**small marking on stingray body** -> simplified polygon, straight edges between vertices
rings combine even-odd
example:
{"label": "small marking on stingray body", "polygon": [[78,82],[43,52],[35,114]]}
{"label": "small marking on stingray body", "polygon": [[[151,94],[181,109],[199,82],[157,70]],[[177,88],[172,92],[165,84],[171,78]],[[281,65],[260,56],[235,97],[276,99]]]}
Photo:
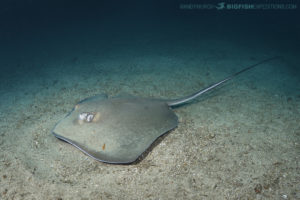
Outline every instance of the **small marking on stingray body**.
{"label": "small marking on stingray body", "polygon": [[104,151],[106,146],[105,143],[102,145],[102,150]]}
{"label": "small marking on stingray body", "polygon": [[75,104],[75,110],[78,110],[80,106],[79,105],[78,103],[76,106]]}
{"label": "small marking on stingray body", "polygon": [[100,120],[101,116],[100,112],[96,112],[94,115],[94,117],[92,121],[92,122],[96,122]]}

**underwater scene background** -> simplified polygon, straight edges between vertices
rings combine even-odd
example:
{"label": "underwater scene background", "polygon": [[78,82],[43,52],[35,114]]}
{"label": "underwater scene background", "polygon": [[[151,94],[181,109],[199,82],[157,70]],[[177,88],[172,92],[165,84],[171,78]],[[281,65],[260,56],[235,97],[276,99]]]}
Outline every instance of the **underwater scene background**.
{"label": "underwater scene background", "polygon": [[[2,0],[0,4],[0,157],[0,199],[300,199],[300,171],[299,166],[300,142],[300,44],[299,1],[252,1],[240,0],[216,1],[179,0],[127,1],[89,0],[85,1],[57,0],[48,1],[28,0]],[[190,103],[174,109],[179,119],[178,127],[157,140],[155,146],[134,165],[112,165],[95,161],[72,146],[55,138],[51,132],[56,123],[68,113],[80,100],[99,94],[106,94],[110,97],[123,93],[128,93],[135,96],[171,99],[185,96],[220,80],[246,67],[273,56],[281,58],[260,65]]]}

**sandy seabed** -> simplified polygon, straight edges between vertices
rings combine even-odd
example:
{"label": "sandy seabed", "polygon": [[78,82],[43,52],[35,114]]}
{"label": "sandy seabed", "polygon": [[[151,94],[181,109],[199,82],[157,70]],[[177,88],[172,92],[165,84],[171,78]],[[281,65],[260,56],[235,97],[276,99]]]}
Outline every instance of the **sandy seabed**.
{"label": "sandy seabed", "polygon": [[98,162],[87,156],[72,146],[57,139],[51,133],[53,126],[70,111],[77,102],[87,97],[102,93],[113,96],[124,92],[139,96],[163,98],[175,98],[187,95],[214,82],[218,81],[242,68],[272,55],[269,50],[262,49],[258,52],[250,49],[242,54],[234,54],[241,51],[240,47],[234,45],[230,48],[221,48],[220,41],[206,45],[211,49],[195,49],[193,54],[181,55],[171,52],[159,55],[141,54],[135,57],[128,55],[110,55],[103,59],[97,55],[88,53],[82,56],[75,56],[53,63],[45,62],[34,72],[29,70],[29,61],[20,63],[11,77],[4,80],[0,90],[1,94],[0,133],[0,199],[180,199],[300,199],[300,171],[299,167],[300,143],[300,93],[293,88],[299,89],[299,79],[290,73],[288,66],[299,63],[294,55],[287,55],[289,59],[274,61],[264,64],[191,103],[174,109],[180,121],[177,128],[156,141],[154,147],[134,165],[114,165]]}

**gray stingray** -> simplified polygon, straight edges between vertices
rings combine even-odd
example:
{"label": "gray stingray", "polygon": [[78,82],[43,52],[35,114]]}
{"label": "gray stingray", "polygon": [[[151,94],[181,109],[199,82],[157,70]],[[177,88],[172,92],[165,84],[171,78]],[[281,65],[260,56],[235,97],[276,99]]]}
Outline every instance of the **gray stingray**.
{"label": "gray stingray", "polygon": [[56,124],[52,132],[56,137],[73,145],[88,155],[97,160],[102,162],[119,164],[124,163],[133,163],[144,152],[145,152],[156,139],[174,128],[178,126],[178,119],[171,107],[182,105],[194,99],[204,93],[220,85],[233,78],[239,74],[248,70],[258,65],[276,58],[272,57],[250,66],[204,89],[200,90],[193,94],[179,99],[171,100],[167,100],[137,97],[126,95],[109,98],[105,95],[99,95],[85,99],[78,103],[68,115]]}

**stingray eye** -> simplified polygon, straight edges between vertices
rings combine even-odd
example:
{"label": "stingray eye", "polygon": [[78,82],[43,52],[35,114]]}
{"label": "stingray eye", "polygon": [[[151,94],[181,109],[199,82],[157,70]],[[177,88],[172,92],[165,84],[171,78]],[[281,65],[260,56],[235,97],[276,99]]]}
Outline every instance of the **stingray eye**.
{"label": "stingray eye", "polygon": [[93,121],[93,120],[95,116],[95,115],[94,113],[84,112],[78,115],[78,120],[82,122],[88,122],[88,123]]}
{"label": "stingray eye", "polygon": [[85,121],[88,115],[89,114],[85,112],[80,114],[79,113],[78,118],[80,120]]}
{"label": "stingray eye", "polygon": [[94,118],[94,114],[90,113],[89,112],[86,118],[86,122],[92,122]]}

